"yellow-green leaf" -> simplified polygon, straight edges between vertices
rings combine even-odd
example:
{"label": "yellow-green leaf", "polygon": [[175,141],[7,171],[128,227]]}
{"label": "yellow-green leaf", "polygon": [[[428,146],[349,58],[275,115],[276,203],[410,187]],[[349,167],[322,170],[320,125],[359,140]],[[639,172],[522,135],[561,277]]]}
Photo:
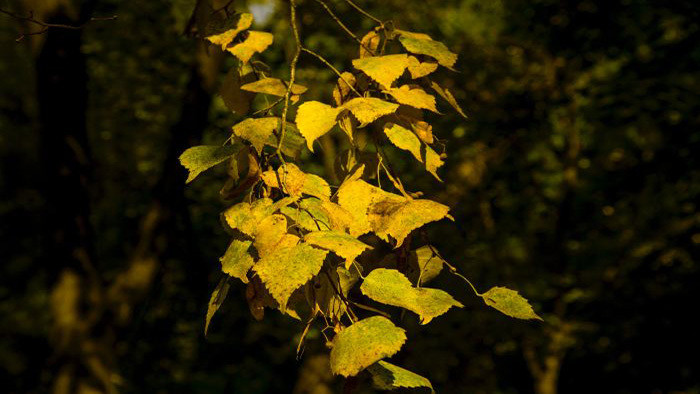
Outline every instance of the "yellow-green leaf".
{"label": "yellow-green leaf", "polygon": [[316,175],[304,173],[295,165],[291,163],[278,167],[276,170],[271,170],[265,171],[262,175],[262,179],[269,187],[280,188],[280,180],[284,188],[284,192],[294,197],[299,197],[303,194],[314,196],[324,200],[328,200],[330,196],[330,187],[324,179]]}
{"label": "yellow-green leaf", "polygon": [[345,267],[349,269],[353,261],[364,251],[372,248],[361,241],[346,233],[338,231],[314,231],[304,236],[304,242],[332,251],[339,256],[346,259]]}
{"label": "yellow-green leaf", "polygon": [[352,61],[353,66],[364,73],[385,88],[390,88],[392,83],[402,75],[408,66],[408,55],[404,54],[394,54],[396,55],[375,56],[360,58]]}
{"label": "yellow-green leaf", "polygon": [[444,265],[446,262],[436,254],[434,253],[432,248],[428,245],[419,248],[413,251],[409,255],[409,270],[407,275],[412,282],[422,285],[430,281],[440,274]]}
{"label": "yellow-green leaf", "polygon": [[308,148],[313,152],[313,142],[320,137],[328,132],[335,125],[337,116],[341,108],[335,108],[317,101],[307,101],[299,106],[295,121],[300,133],[306,139]]}
{"label": "yellow-green leaf", "polygon": [[407,309],[419,315],[422,324],[427,324],[434,318],[448,311],[453,306],[461,308],[463,305],[457,301],[450,295],[442,290],[430,288],[414,288],[408,278],[396,269],[377,268],[370,272],[364,280],[360,288],[363,294],[378,302]]}
{"label": "yellow-green leaf", "polygon": [[437,70],[438,66],[437,62],[431,60],[422,62],[413,56],[409,56],[407,68],[410,74],[412,79],[417,79],[428,75]]}
{"label": "yellow-green leaf", "polygon": [[247,29],[252,25],[253,19],[253,15],[249,13],[239,13],[222,20],[214,21],[207,26],[206,32],[207,36],[206,39],[216,45],[221,46],[222,50],[226,50],[228,45],[233,41],[240,32]]}
{"label": "yellow-green leaf", "polygon": [[287,221],[284,215],[278,214],[272,214],[272,215],[265,217],[258,225],[255,232],[253,245],[257,251],[260,258],[262,258],[273,251],[287,234]]}
{"label": "yellow-green leaf", "polygon": [[531,306],[525,298],[520,296],[518,292],[504,287],[494,287],[480,295],[486,304],[503,313],[509,316],[520,319],[529,319],[542,320],[534,311]]}
{"label": "yellow-green leaf", "polygon": [[265,117],[261,118],[248,118],[237,124],[232,127],[233,134],[245,140],[249,141],[258,152],[261,152],[263,147],[273,132],[279,125],[280,120],[276,117]]}
{"label": "yellow-green leaf", "polygon": [[252,241],[246,240],[233,239],[220,261],[222,265],[222,271],[230,276],[235,277],[246,283],[248,283],[247,273],[254,264],[254,260],[249,251]]}
{"label": "yellow-green leaf", "polygon": [[[262,78],[260,80],[242,85],[241,89],[246,91],[271,95],[280,97],[284,97],[286,94],[288,82],[275,78]],[[291,93],[294,95],[298,95],[302,94],[308,90],[307,87],[295,83],[292,87]]]}
{"label": "yellow-green leaf", "polygon": [[333,90],[332,94],[335,104],[339,106],[346,101],[352,92],[351,87],[355,87],[356,81],[354,75],[348,72],[343,72],[339,78],[338,78]]}
{"label": "yellow-green leaf", "polygon": [[398,103],[421,109],[426,109],[437,113],[435,97],[426,93],[423,89],[417,86],[404,85],[398,88],[393,88],[387,91]]}
{"label": "yellow-green leaf", "polygon": [[383,361],[379,361],[366,369],[372,374],[374,384],[378,389],[385,390],[393,390],[399,388],[427,388],[434,392],[430,381],[424,377],[390,363]]}
{"label": "yellow-green leaf", "polygon": [[300,287],[320,271],[325,257],[328,252],[305,244],[299,244],[289,247],[277,248],[262,258],[254,265],[253,269],[259,276],[273,297],[280,305],[282,312],[286,309],[287,302],[292,292]]}
{"label": "yellow-green leaf", "polygon": [[362,58],[373,56],[378,52],[378,49],[381,42],[381,36],[374,30],[367,33],[361,40],[359,51],[359,57]]}
{"label": "yellow-green leaf", "polygon": [[[288,122],[285,132],[281,148],[282,153],[292,158],[298,158],[305,145],[305,140],[293,123]],[[266,142],[266,145],[277,148],[278,144],[278,138],[273,134],[271,134]]]}
{"label": "yellow-green leaf", "polygon": [[392,103],[373,97],[360,97],[349,100],[341,107],[349,110],[362,124],[368,124],[379,118],[379,117],[393,113],[399,108],[398,104]]}
{"label": "yellow-green leaf", "polygon": [[227,295],[230,288],[230,284],[227,277],[223,277],[219,282],[217,286],[212,293],[210,299],[208,306],[205,324],[205,328],[204,333],[206,337],[209,325],[214,315],[218,310],[225,300]]}
{"label": "yellow-green leaf", "polygon": [[331,369],[334,374],[347,377],[356,375],[365,368],[384,358],[392,355],[399,351],[406,340],[405,330],[395,326],[388,318],[380,316],[374,316],[359,321],[346,328],[336,335],[332,342],[333,346],[330,355],[330,361]]}
{"label": "yellow-green leaf", "polygon": [[403,127],[396,124],[388,123],[385,126],[384,131],[391,142],[397,147],[410,152],[415,158],[426,166],[426,170],[432,174],[436,179],[441,180],[437,173],[437,169],[444,164],[440,157],[431,147],[426,144],[422,144],[418,137],[412,132]]}
{"label": "yellow-green leaf", "polygon": [[290,204],[294,201],[294,198],[284,198],[274,203],[270,198],[263,198],[253,201],[252,203],[242,202],[231,207],[225,211],[223,215],[226,222],[231,228],[236,229],[252,238],[260,222],[265,218],[281,208]]}
{"label": "yellow-green leaf", "polygon": [[461,107],[452,94],[448,89],[442,87],[436,83],[431,81],[431,86],[433,90],[450,104],[462,117],[466,119],[467,117]]}
{"label": "yellow-green leaf", "polygon": [[412,53],[426,55],[432,57],[441,65],[448,68],[452,68],[456,62],[457,58],[456,54],[451,52],[443,43],[425,37],[409,36],[403,33],[399,38],[399,40],[406,50]]}
{"label": "yellow-green leaf", "polygon": [[232,144],[234,145],[214,146],[206,145],[191,147],[179,156],[180,163],[190,172],[186,181],[188,183],[195,179],[202,172],[226,160],[237,152],[241,146],[240,144]]}
{"label": "yellow-green leaf", "polygon": [[[371,185],[362,180],[350,178],[343,183],[339,189],[338,194],[338,204],[350,213],[355,220],[355,224],[350,231],[350,235],[357,236],[367,233],[371,230],[370,224],[367,213],[369,208],[376,200],[383,200],[392,199],[397,202],[401,202],[406,200],[401,196],[386,192],[381,189]],[[359,171],[360,175],[363,172]]]}
{"label": "yellow-green leaf", "polygon": [[243,63],[247,63],[254,54],[264,51],[273,42],[274,36],[267,32],[253,31],[249,31],[248,36],[244,41],[226,49],[239,59]]}
{"label": "yellow-green leaf", "polygon": [[389,243],[389,235],[396,241],[396,247],[399,247],[410,232],[430,222],[439,220],[448,216],[449,208],[442,204],[426,199],[418,199],[399,201],[392,199],[382,200],[375,200],[368,210],[368,219],[375,234]]}
{"label": "yellow-green leaf", "polygon": [[250,103],[253,99],[255,95],[252,93],[243,91],[240,86],[255,79],[253,72],[242,74],[236,68],[232,68],[227,74],[220,88],[219,93],[226,107],[230,110],[240,115],[245,115],[248,111],[250,107]]}

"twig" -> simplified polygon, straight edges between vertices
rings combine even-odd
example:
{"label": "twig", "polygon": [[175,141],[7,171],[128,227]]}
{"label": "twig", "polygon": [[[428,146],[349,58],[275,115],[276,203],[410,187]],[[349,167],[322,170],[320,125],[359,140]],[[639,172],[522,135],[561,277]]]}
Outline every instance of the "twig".
{"label": "twig", "polygon": [[323,0],[316,0],[327,12],[336,23],[352,38],[361,46],[366,50],[373,55],[376,53],[370,48],[363,44],[361,40],[339,19],[327,5]]}
{"label": "twig", "polygon": [[471,288],[477,296],[483,298],[483,295],[477,291],[474,285],[464,276],[459,273],[456,267],[448,263],[432,245],[433,244],[427,244],[433,253],[435,255],[441,259],[448,268],[451,273],[459,277],[465,281]]}
{"label": "twig", "polygon": [[42,27],[43,28],[35,32],[21,33],[20,36],[16,39],[17,43],[27,36],[43,34],[49,31],[50,28],[57,28],[73,30],[78,30],[82,29],[91,22],[98,21],[104,21],[115,20],[119,17],[116,15],[109,17],[94,17],[79,25],[58,24],[45,22],[34,18],[33,11],[30,11],[28,16],[22,16],[1,8],[0,9],[0,13],[4,14],[14,19],[31,23]]}
{"label": "twig", "polygon": [[337,69],[324,58],[320,55],[313,51],[306,48],[302,47],[301,50],[317,58],[332,70],[358,97],[362,97],[362,95],[347,81]]}
{"label": "twig", "polygon": [[353,1],[349,0],[345,0],[345,1],[359,12],[370,19],[371,19],[377,23],[383,28],[384,27],[384,23],[382,21],[375,17],[370,14],[355,4]]}

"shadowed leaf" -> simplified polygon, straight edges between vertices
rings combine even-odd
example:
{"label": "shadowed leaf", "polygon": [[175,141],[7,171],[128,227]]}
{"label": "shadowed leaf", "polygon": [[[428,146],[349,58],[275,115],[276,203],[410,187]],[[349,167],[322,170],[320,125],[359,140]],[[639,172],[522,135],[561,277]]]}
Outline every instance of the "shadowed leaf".
{"label": "shadowed leaf", "polygon": [[201,173],[216,165],[221,163],[236,153],[241,147],[240,143],[232,145],[216,146],[206,145],[191,147],[179,156],[180,163],[190,172],[185,183],[191,182]]}
{"label": "shadowed leaf", "polygon": [[405,369],[384,361],[380,361],[367,368],[372,375],[374,384],[378,389],[385,390],[393,390],[399,388],[427,388],[434,392],[430,381],[424,377]]}

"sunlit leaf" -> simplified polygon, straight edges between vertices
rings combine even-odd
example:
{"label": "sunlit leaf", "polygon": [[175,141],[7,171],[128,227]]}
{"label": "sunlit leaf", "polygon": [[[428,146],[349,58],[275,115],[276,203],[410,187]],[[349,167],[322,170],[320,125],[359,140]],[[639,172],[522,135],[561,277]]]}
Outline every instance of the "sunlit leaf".
{"label": "sunlit leaf", "polygon": [[246,283],[248,283],[247,273],[254,264],[254,260],[249,251],[252,241],[246,240],[233,239],[220,261],[222,265],[222,271],[230,276],[235,277]]}
{"label": "sunlit leaf", "polygon": [[[264,78],[241,86],[241,89],[246,91],[271,95],[281,97],[285,97],[288,86],[288,82],[275,78]],[[300,95],[307,91],[307,87],[295,83],[292,88],[291,93],[295,95]]]}
{"label": "sunlit leaf", "polygon": [[290,162],[285,165],[281,166],[274,170],[265,171],[262,175],[262,179],[269,187],[280,188],[280,180],[284,187],[283,190],[291,196],[298,197],[305,194],[327,200],[330,196],[330,187],[324,179],[316,175],[304,173],[295,165]]}
{"label": "sunlit leaf", "polygon": [[373,30],[364,35],[360,42],[359,57],[362,58],[373,56],[378,53],[378,49],[381,42],[381,36],[375,31]]}
{"label": "sunlit leaf", "polygon": [[257,227],[255,232],[253,245],[257,251],[260,258],[262,258],[273,251],[287,234],[287,221],[284,215],[278,214],[273,214],[261,220]]}
{"label": "sunlit leaf", "polygon": [[411,123],[411,127],[414,132],[421,140],[427,144],[431,144],[434,142],[433,129],[431,125],[426,122],[418,120]]}
{"label": "sunlit leaf", "polygon": [[407,235],[412,231],[430,222],[439,220],[448,216],[449,208],[442,204],[426,199],[404,199],[402,202],[392,198],[384,200],[375,200],[368,210],[368,219],[373,231],[382,239],[389,242],[389,236],[396,241],[396,247],[400,246]]}
{"label": "sunlit leaf", "polygon": [[435,97],[426,93],[422,88],[415,86],[404,85],[398,88],[392,88],[387,91],[396,101],[402,104],[421,109],[426,109],[438,113],[436,106]]}
{"label": "sunlit leaf", "polygon": [[307,101],[299,106],[297,113],[295,122],[302,136],[306,139],[308,148],[313,152],[313,142],[320,137],[328,132],[335,125],[337,116],[341,108],[335,108],[317,101]]}
{"label": "sunlit leaf", "polygon": [[207,40],[216,45],[221,46],[222,50],[226,50],[229,45],[241,31],[248,29],[252,25],[253,19],[253,15],[249,13],[239,13],[220,20],[215,19],[206,27]]}
{"label": "sunlit leaf", "polygon": [[407,309],[419,315],[422,324],[427,324],[434,318],[446,312],[452,307],[462,307],[463,305],[457,301],[450,295],[442,290],[430,288],[414,288],[409,279],[397,270],[393,269],[378,268],[371,271],[364,280],[360,288],[363,294],[378,302]]}
{"label": "sunlit leaf", "polygon": [[272,44],[274,38],[273,35],[267,32],[253,31],[249,31],[248,36],[244,41],[227,48],[226,49],[239,59],[243,63],[247,63],[254,54],[264,51],[268,46]]}
{"label": "sunlit leaf", "polygon": [[448,89],[442,87],[436,83],[431,81],[431,86],[433,90],[450,104],[464,119],[468,118],[452,94]]}
{"label": "sunlit leaf", "polygon": [[384,101],[378,98],[370,97],[357,97],[359,98],[354,98],[345,103],[342,107],[348,110],[363,124],[368,124],[382,116],[394,113],[399,107],[397,104]]}
{"label": "sunlit leaf", "polygon": [[208,306],[205,324],[205,328],[204,333],[206,337],[211,320],[223,303],[227,295],[230,288],[228,277],[223,277],[219,282],[217,286],[212,293],[210,299]]}
{"label": "sunlit leaf", "polygon": [[402,33],[399,40],[406,50],[412,53],[430,56],[436,60],[441,65],[448,68],[452,68],[456,62],[457,58],[457,55],[451,52],[443,43],[424,37],[410,36]]}
{"label": "sunlit leaf", "polygon": [[206,145],[191,147],[179,156],[180,163],[190,172],[186,181],[188,183],[195,179],[202,172],[226,160],[236,153],[241,148],[240,144],[219,146]]}
{"label": "sunlit leaf", "polygon": [[420,388],[422,387],[430,389],[433,393],[432,385],[428,379],[405,369],[384,361],[379,361],[366,369],[372,374],[374,384],[378,389],[385,390],[393,390],[399,388]]}
{"label": "sunlit leaf", "polygon": [[428,75],[437,70],[438,66],[437,62],[431,60],[425,61],[421,61],[413,56],[409,56],[407,68],[410,74],[412,79],[417,79]]}
{"label": "sunlit leaf", "polygon": [[337,375],[348,376],[354,376],[367,367],[384,358],[392,355],[399,351],[406,339],[405,330],[395,326],[388,318],[380,316],[374,316],[359,321],[346,328],[334,337],[330,357],[330,363],[332,372]]}
{"label": "sunlit leaf", "polygon": [[253,201],[252,203],[242,202],[235,205],[226,210],[223,215],[226,222],[231,228],[236,229],[244,234],[253,237],[259,223],[266,217],[277,211],[279,209],[292,203],[295,198],[286,198],[273,203],[271,199],[267,198],[264,198]]}
{"label": "sunlit leaf", "polygon": [[375,56],[356,59],[352,61],[353,66],[364,73],[385,88],[390,88],[392,83],[402,75],[408,66],[408,55],[404,54],[394,54],[396,55]]}
{"label": "sunlit leaf", "polygon": [[292,292],[300,287],[320,271],[325,257],[328,252],[303,243],[290,247],[278,248],[259,260],[253,268],[274,298],[280,305],[282,310],[286,309],[287,302]]}
{"label": "sunlit leaf", "polygon": [[304,236],[304,242],[332,251],[339,256],[346,259],[345,267],[349,269],[354,259],[356,258],[364,251],[372,248],[361,241],[346,233],[338,231],[314,231]]}
{"label": "sunlit leaf", "polygon": [[232,129],[233,134],[241,138],[250,142],[256,150],[260,153],[265,143],[273,132],[279,125],[280,120],[276,117],[264,117],[262,118],[247,118],[241,122],[233,126]]}
{"label": "sunlit leaf", "polygon": [[494,287],[480,295],[486,304],[503,313],[509,316],[520,319],[529,319],[542,320],[534,311],[531,306],[525,298],[520,296],[518,292],[504,287]]}
{"label": "sunlit leaf", "polygon": [[437,169],[444,164],[440,157],[430,146],[421,143],[420,139],[412,132],[396,124],[389,123],[385,125],[384,131],[392,144],[401,149],[409,151],[415,158],[426,166],[426,170],[432,174],[436,179],[441,180],[437,173]]}
{"label": "sunlit leaf", "polygon": [[377,200],[382,200],[393,199],[397,202],[403,202],[404,198],[398,195],[386,192],[361,180],[348,179],[340,187],[338,193],[338,204],[352,215],[355,221],[355,224],[349,233],[354,236],[358,236],[366,233],[371,230],[369,219],[367,215],[369,207]]}

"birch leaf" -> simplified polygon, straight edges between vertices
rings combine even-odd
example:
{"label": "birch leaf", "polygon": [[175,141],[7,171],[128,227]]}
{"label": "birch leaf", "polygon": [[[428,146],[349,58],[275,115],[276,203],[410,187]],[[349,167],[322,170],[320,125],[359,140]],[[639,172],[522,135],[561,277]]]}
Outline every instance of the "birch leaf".
{"label": "birch leaf", "polygon": [[225,48],[235,56],[243,63],[247,63],[254,54],[264,51],[268,46],[272,44],[274,38],[273,35],[267,32],[253,31],[249,31],[248,36],[243,42],[236,44],[231,47]]}
{"label": "birch leaf", "polygon": [[290,247],[278,248],[262,258],[254,265],[253,269],[259,276],[273,297],[280,305],[282,311],[286,310],[287,302],[292,292],[300,287],[319,272],[323,264],[327,251],[315,248],[306,244],[300,244]]}
{"label": "birch leaf", "polygon": [[[305,140],[293,123],[288,122],[285,132],[281,148],[282,153],[291,158],[298,158],[305,145]],[[265,144],[277,149],[278,143],[278,139],[273,133],[268,138]]]}
{"label": "birch leaf", "polygon": [[[264,78],[241,86],[241,89],[246,91],[271,95],[280,97],[284,97],[286,94],[288,82],[275,78]],[[292,87],[291,93],[294,95],[299,95],[305,93],[308,89],[307,87],[295,83]]]}
{"label": "birch leaf", "polygon": [[428,379],[405,369],[384,361],[380,361],[368,367],[368,371],[372,374],[374,386],[382,390],[393,390],[399,388],[427,388],[434,392],[432,385]]}
{"label": "birch leaf", "polygon": [[191,182],[201,173],[216,165],[221,163],[231,157],[241,148],[240,144],[220,146],[216,145],[206,145],[191,147],[181,154],[179,158],[180,162],[189,172],[186,183]]}
{"label": "birch leaf", "polygon": [[337,106],[341,105],[345,102],[352,92],[351,87],[355,87],[356,81],[354,75],[348,72],[343,72],[341,75],[342,78],[338,78],[333,90],[332,95],[335,102]]}
{"label": "birch leaf", "polygon": [[448,89],[442,87],[436,83],[431,81],[431,86],[433,90],[444,99],[465,119],[467,119],[466,115],[452,94]]}
{"label": "birch leaf", "polygon": [[354,237],[346,233],[338,231],[314,231],[304,236],[304,241],[309,244],[332,251],[339,256],[346,259],[345,268],[349,269],[353,261],[363,252],[372,248]]}
{"label": "birch leaf", "polygon": [[394,113],[399,107],[397,104],[384,101],[378,98],[370,97],[358,97],[350,100],[341,107],[347,109],[362,123],[367,125],[382,116]]}
{"label": "birch leaf", "polygon": [[528,319],[542,320],[534,311],[531,306],[525,298],[520,296],[518,292],[504,287],[494,287],[480,295],[486,304],[501,312],[502,313],[515,318],[527,320]]}
{"label": "birch leaf", "polygon": [[407,51],[416,54],[426,55],[432,57],[441,65],[448,68],[452,68],[456,62],[457,58],[456,54],[451,52],[443,43],[424,37],[409,36],[403,33],[398,39]]}
{"label": "birch leaf", "polygon": [[392,83],[402,75],[408,66],[408,55],[404,54],[396,54],[394,55],[376,56],[366,57],[358,59],[354,59],[352,63],[355,68],[361,71],[385,88],[390,88]]}
{"label": "birch leaf", "polygon": [[360,288],[363,294],[378,302],[407,309],[419,315],[422,324],[427,324],[434,318],[443,314],[453,307],[464,307],[450,295],[442,290],[430,288],[414,288],[409,279],[396,269],[377,268],[370,272],[364,280]]}
{"label": "birch leaf", "polygon": [[287,221],[284,215],[278,214],[273,214],[263,219],[256,228],[253,245],[257,251],[260,258],[264,258],[268,254],[272,252],[282,240],[287,233]]}
{"label": "birch leaf", "polygon": [[421,286],[430,281],[440,274],[446,262],[436,254],[435,254],[430,246],[426,245],[413,251],[409,255],[409,270],[407,274],[412,283],[419,283]]}
{"label": "birch leaf", "polygon": [[411,127],[414,132],[421,140],[427,144],[432,144],[434,141],[433,130],[431,125],[426,122],[418,120],[411,123]]}
{"label": "birch leaf", "polygon": [[252,25],[253,19],[253,15],[249,13],[241,13],[239,14],[235,14],[228,18],[210,23],[206,28],[207,40],[216,45],[221,46],[222,50],[226,50],[229,45],[241,31],[248,29]]}
{"label": "birch leaf", "polygon": [[398,195],[386,192],[361,180],[351,178],[343,183],[338,192],[338,204],[352,215],[356,225],[351,229],[350,234],[354,236],[358,236],[366,233],[371,230],[370,223],[367,215],[369,207],[377,200],[385,200],[392,199],[397,202],[401,202],[405,199]]}
{"label": "birch leaf", "polygon": [[448,216],[449,208],[442,204],[426,199],[420,199],[397,201],[394,198],[381,201],[376,201],[369,207],[368,214],[368,219],[373,231],[382,239],[389,242],[389,236],[396,241],[396,247],[400,246],[407,235],[412,231],[430,222],[439,220]]}
{"label": "birch leaf", "polygon": [[410,152],[415,158],[426,166],[426,170],[432,174],[436,179],[441,180],[437,173],[437,169],[444,164],[440,157],[431,147],[426,144],[422,144],[418,137],[412,132],[396,124],[389,123],[385,125],[384,131],[389,139],[396,147]]}
{"label": "birch leaf", "polygon": [[241,138],[250,142],[259,154],[272,133],[279,125],[280,121],[278,117],[264,117],[262,118],[248,118],[237,124],[232,127],[233,134]]}
{"label": "birch leaf", "polygon": [[231,207],[225,211],[223,215],[226,222],[231,228],[236,229],[249,236],[253,237],[259,223],[265,218],[283,207],[292,203],[295,198],[285,198],[273,203],[271,199],[267,198],[264,198],[253,201],[252,203],[242,202]]}
{"label": "birch leaf", "polygon": [[287,163],[286,165],[278,167],[277,170],[271,170],[265,171],[262,175],[262,179],[269,187],[280,188],[280,181],[282,181],[285,192],[294,197],[299,197],[303,194],[314,196],[324,200],[328,200],[331,194],[330,187],[324,179],[316,175],[304,173],[295,165],[291,163]]}
{"label": "birch leaf", "polygon": [[404,85],[398,88],[393,88],[387,91],[396,101],[402,104],[421,109],[426,109],[437,113],[435,97],[426,93],[422,88],[415,86]]}
{"label": "birch leaf", "polygon": [[296,124],[302,136],[306,139],[308,148],[313,152],[313,142],[320,137],[330,131],[336,122],[336,118],[340,112],[340,108],[335,108],[317,101],[307,101],[299,106],[296,117]]}
{"label": "birch leaf", "polygon": [[220,261],[222,265],[222,271],[230,276],[235,277],[246,283],[248,283],[247,273],[254,264],[254,260],[249,251],[252,241],[246,240],[233,239]]}
{"label": "birch leaf", "polygon": [[406,340],[405,330],[395,326],[388,318],[380,316],[374,316],[358,321],[340,332],[333,338],[333,345],[330,355],[330,361],[331,369],[334,374],[347,377],[356,375],[365,368],[384,358],[388,357],[399,351]]}
{"label": "birch leaf", "polygon": [[361,40],[361,44],[359,50],[359,57],[362,58],[373,56],[378,53],[378,49],[381,42],[381,36],[374,30],[367,33]]}
{"label": "birch leaf", "polygon": [[204,334],[207,335],[209,325],[214,315],[218,310],[226,299],[228,292],[230,288],[230,284],[227,277],[223,277],[219,282],[217,286],[212,293],[210,299],[208,306],[205,324]]}
{"label": "birch leaf", "polygon": [[409,56],[407,68],[410,74],[412,79],[417,79],[428,75],[437,70],[438,66],[437,62],[431,60],[425,61],[421,61],[417,58],[413,56]]}

